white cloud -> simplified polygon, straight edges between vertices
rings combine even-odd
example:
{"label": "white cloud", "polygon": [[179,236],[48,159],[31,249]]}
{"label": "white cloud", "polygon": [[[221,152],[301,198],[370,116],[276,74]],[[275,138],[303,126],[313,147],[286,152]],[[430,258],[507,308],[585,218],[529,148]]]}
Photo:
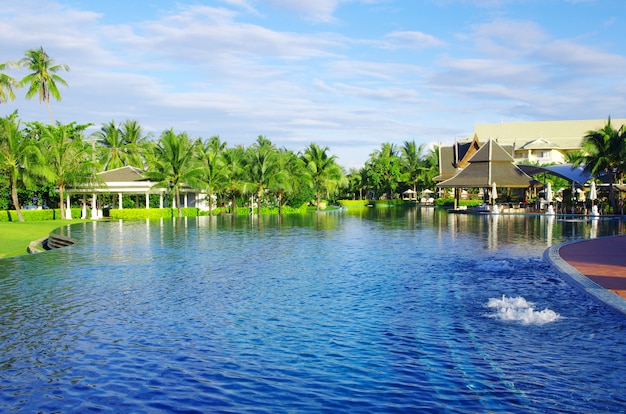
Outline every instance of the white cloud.
{"label": "white cloud", "polygon": [[444,46],[446,43],[431,35],[414,31],[396,31],[385,35],[385,46],[392,49],[403,48],[415,48],[419,49],[424,48]]}

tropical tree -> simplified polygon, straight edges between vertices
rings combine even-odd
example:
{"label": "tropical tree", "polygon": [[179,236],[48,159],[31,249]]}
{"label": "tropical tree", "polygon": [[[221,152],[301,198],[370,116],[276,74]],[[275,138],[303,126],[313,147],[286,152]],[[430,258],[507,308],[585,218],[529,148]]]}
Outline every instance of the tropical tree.
{"label": "tropical tree", "polygon": [[617,211],[616,202],[614,192],[614,183],[616,177],[621,177],[625,170],[624,159],[626,155],[626,126],[622,125],[619,129],[615,129],[611,123],[611,118],[609,117],[606,125],[601,129],[588,131],[583,138],[582,147],[584,156],[576,160],[578,166],[582,162],[584,162],[584,171],[588,172],[597,177],[601,174],[605,174],[609,183],[609,200],[614,212]]}
{"label": "tropical tree", "polygon": [[7,102],[15,99],[15,95],[12,89],[17,86],[16,80],[10,76],[1,72],[9,67],[15,64],[8,62],[0,64],[0,103]]}
{"label": "tropical tree", "polygon": [[[425,163],[423,159],[424,144],[418,145],[413,141],[405,141],[400,150],[402,155],[402,161],[404,172],[406,182],[412,185],[412,189],[416,195],[417,194],[418,184],[422,178],[425,168]],[[417,196],[416,201],[417,203]]]}
{"label": "tropical tree", "polygon": [[248,189],[249,185],[244,178],[245,171],[244,167],[245,163],[245,148],[241,145],[235,146],[237,147],[228,148],[223,152],[224,166],[225,182],[224,189],[231,198],[231,214],[236,215],[237,213],[237,204],[236,199],[238,195],[245,193]]}
{"label": "tropical tree", "polygon": [[127,120],[122,123],[120,127],[122,138],[127,156],[127,165],[131,165],[137,167],[143,167],[145,162],[145,153],[148,151],[149,145],[148,145],[151,134],[144,134],[141,126],[137,120]]}
{"label": "tropical tree", "polygon": [[275,146],[268,139],[263,136],[258,136],[257,141],[249,147],[247,152],[248,156],[248,161],[247,170],[250,183],[256,195],[257,205],[257,215],[260,215],[261,201],[266,190],[269,190],[272,185],[276,183],[279,178],[277,175],[284,173],[279,170],[278,156],[278,152]]}
{"label": "tropical tree", "polygon": [[113,120],[107,124],[103,124],[100,130],[95,132],[91,135],[96,141],[99,146],[99,157],[104,171],[122,167],[126,165],[125,159],[124,144],[119,128],[118,128]]}
{"label": "tropical tree", "polygon": [[54,59],[47,54],[41,46],[39,49],[30,49],[25,52],[25,57],[20,60],[19,65],[32,71],[21,80],[18,85],[21,87],[28,85],[28,89],[25,98],[30,99],[37,95],[39,96],[39,103],[45,102],[49,113],[52,125],[54,121],[49,103],[51,97],[59,101],[61,100],[61,95],[57,87],[57,83],[67,86],[67,82],[55,73],[62,70],[69,71],[69,66],[62,64],[54,65]]}
{"label": "tropical tree", "polygon": [[209,215],[212,214],[213,197],[216,192],[222,189],[226,181],[223,153],[227,145],[221,142],[219,136],[213,136],[205,142],[198,144],[197,155],[202,167],[202,173],[198,178],[203,182],[205,191],[206,191],[209,204]]}
{"label": "tropical tree", "polygon": [[344,173],[342,168],[336,161],[336,155],[328,156],[329,147],[321,147],[312,142],[305,150],[301,157],[305,166],[305,170],[310,177],[310,181],[315,192],[316,198],[316,210],[320,209],[321,198],[322,194],[327,194],[336,190],[344,177]]}
{"label": "tropical tree", "polygon": [[22,182],[27,186],[33,182],[33,178],[36,172],[42,172],[47,166],[43,159],[39,146],[20,130],[19,123],[16,112],[6,117],[0,118],[0,172],[4,175],[8,175],[11,198],[14,207],[19,221],[24,222],[17,193],[18,183]]}
{"label": "tropical tree", "polygon": [[142,135],[141,128],[136,120],[128,120],[117,126],[113,120],[108,123],[103,124],[100,130],[93,133],[92,136],[99,145],[99,157],[104,170],[108,170],[128,166],[142,167],[143,163],[142,156],[145,149],[145,145],[146,137]]}
{"label": "tropical tree", "polygon": [[62,218],[71,218],[66,212],[64,200],[65,192],[68,187],[95,182],[96,178],[96,167],[93,161],[91,146],[86,143],[83,138],[83,132],[92,124],[78,124],[74,122],[67,124],[46,125],[37,122],[29,124],[32,136],[40,137],[42,148],[46,158],[48,167],[44,172],[44,177],[55,184],[59,193],[59,202]]}
{"label": "tropical tree", "polygon": [[[277,151],[277,164],[276,173],[272,178],[270,185],[271,190],[275,192],[280,215],[282,215],[282,208],[285,203],[287,194],[292,194],[292,200],[297,199],[296,194],[301,194],[301,189],[306,181],[302,178],[306,177],[303,171],[303,165],[301,161],[294,152],[284,148]],[[300,204],[293,207],[298,207],[303,204]]]}
{"label": "tropical tree", "polygon": [[192,141],[187,133],[177,133],[172,129],[168,129],[162,133],[159,140],[154,148],[154,163],[148,171],[144,173],[147,178],[156,181],[155,188],[164,188],[173,192],[178,212],[178,218],[182,218],[182,213],[180,199],[180,190],[184,185],[193,188],[202,188],[202,183],[199,177],[202,175],[202,169],[196,157],[196,148],[201,144],[200,140]]}
{"label": "tropical tree", "polygon": [[398,155],[398,151],[395,145],[390,143],[383,143],[380,150],[373,151],[366,165],[368,170],[370,183],[374,186],[377,193],[385,192],[390,200],[395,192],[402,177],[402,161]]}

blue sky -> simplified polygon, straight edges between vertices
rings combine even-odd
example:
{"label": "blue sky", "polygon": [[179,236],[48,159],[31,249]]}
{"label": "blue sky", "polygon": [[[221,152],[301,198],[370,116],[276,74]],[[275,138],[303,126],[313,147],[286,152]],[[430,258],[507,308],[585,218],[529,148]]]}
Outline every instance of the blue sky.
{"label": "blue sky", "polygon": [[[328,147],[345,168],[361,166],[384,141],[401,145],[409,139],[426,145],[449,144],[470,134],[475,124],[521,121],[626,118],[626,90],[625,1],[619,0],[201,0],[192,1],[4,0],[0,17],[0,62],[19,60],[27,49],[42,47],[59,63],[68,64],[72,71],[60,74],[70,86],[61,88],[62,102],[51,102],[54,119],[63,122],[95,123],[91,131],[112,120],[136,119],[156,137],[167,128],[206,138],[217,134],[230,145],[251,144],[261,134],[278,146],[301,152],[311,141]],[[24,99],[25,89],[20,89],[16,101],[0,104],[2,116],[18,108],[22,121],[50,121],[44,104]],[[26,72],[10,71],[18,79]]]}

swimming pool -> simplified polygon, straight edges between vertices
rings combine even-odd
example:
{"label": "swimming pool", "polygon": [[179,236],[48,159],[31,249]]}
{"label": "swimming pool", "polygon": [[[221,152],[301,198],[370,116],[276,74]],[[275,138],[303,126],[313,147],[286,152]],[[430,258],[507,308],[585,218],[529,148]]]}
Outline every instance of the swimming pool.
{"label": "swimming pool", "polygon": [[626,368],[626,320],[565,283],[541,258],[548,246],[576,238],[624,233],[621,221],[571,222],[543,216],[494,216],[450,215],[439,209],[391,209],[276,217],[224,217],[138,222],[93,222],[61,229],[79,242],[70,248],[0,261],[0,411],[50,412],[87,411],[130,412],[482,412],[625,412],[623,376]]}

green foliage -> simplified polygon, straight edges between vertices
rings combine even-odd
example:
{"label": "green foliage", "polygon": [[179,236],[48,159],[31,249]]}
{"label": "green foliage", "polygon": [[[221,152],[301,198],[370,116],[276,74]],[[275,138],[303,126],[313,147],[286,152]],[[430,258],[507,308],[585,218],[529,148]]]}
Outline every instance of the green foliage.
{"label": "green foliage", "polygon": [[368,203],[371,204],[376,208],[382,208],[395,207],[403,205],[405,201],[400,199],[397,199],[393,200],[372,200]]}
{"label": "green foliage", "polygon": [[366,207],[371,202],[368,200],[339,200],[339,204],[347,208],[353,208]]}
{"label": "green foliage", "polygon": [[[40,210],[21,210],[25,221],[37,221],[56,220],[61,218],[60,211],[59,209],[44,209]],[[0,210],[0,221],[4,222],[11,221],[18,221],[18,217],[15,210]],[[80,218],[81,214],[81,208],[72,208],[71,210],[73,218]]]}
{"label": "green foliage", "polygon": [[[436,199],[435,198],[434,205],[439,207],[448,206],[454,206],[454,198],[452,197],[448,197],[444,198],[440,198]],[[471,207],[476,206],[482,204],[482,200],[459,200],[459,206],[467,206]]]}
{"label": "green foliage", "polygon": [[[150,219],[171,218],[178,217],[178,210],[175,208],[165,208],[161,209],[155,208],[148,209],[144,208],[127,208],[123,209],[111,209],[109,215],[111,219],[133,220],[146,219]],[[186,208],[181,208],[182,217],[195,217],[199,215],[199,209],[192,207],[188,207]]]}

